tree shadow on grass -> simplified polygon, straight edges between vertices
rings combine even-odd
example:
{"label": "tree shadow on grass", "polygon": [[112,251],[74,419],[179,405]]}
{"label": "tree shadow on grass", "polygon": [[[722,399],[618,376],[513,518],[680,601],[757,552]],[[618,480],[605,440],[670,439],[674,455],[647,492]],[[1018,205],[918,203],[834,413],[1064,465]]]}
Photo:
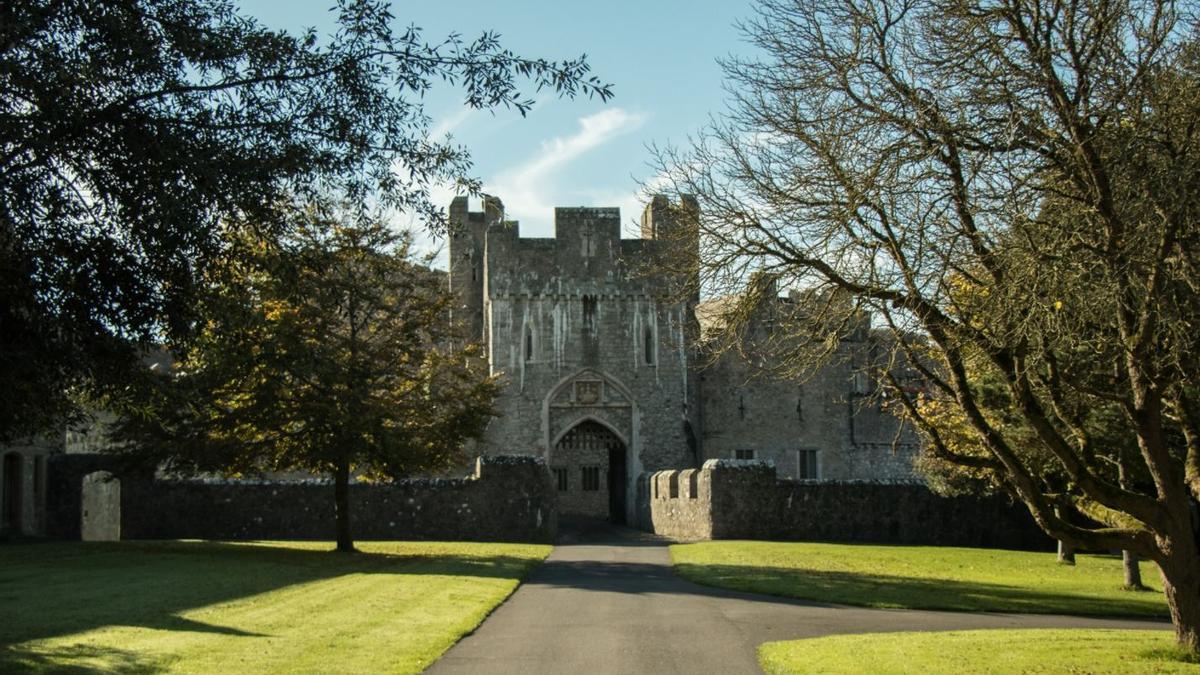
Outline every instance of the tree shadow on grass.
{"label": "tree shadow on grass", "polygon": [[[329,550],[301,549],[265,545],[212,542],[124,542],[112,544],[69,543],[0,549],[0,606],[6,608],[0,626],[0,650],[10,650],[19,643],[73,634],[107,626],[133,626],[169,631],[211,632],[230,635],[255,636],[237,629],[198,622],[179,616],[189,610],[257,595],[291,586],[353,574],[470,576],[520,580],[539,560],[507,555],[409,555],[388,552],[334,553]],[[8,668],[5,651],[0,651],[0,671]]]}
{"label": "tree shadow on grass", "polygon": [[130,651],[86,645],[74,645],[50,650],[42,650],[17,646],[0,647],[0,665],[6,673],[31,673],[61,675],[90,675],[96,673],[119,673],[123,675],[152,675],[166,671],[161,665],[147,663],[136,654]]}
{"label": "tree shadow on grass", "polygon": [[991,583],[771,567],[678,563],[673,568],[682,578],[707,586],[775,596],[871,607],[982,612],[999,612],[1163,619],[1168,617],[1166,605],[1154,606],[1146,602],[1143,593],[1128,597],[1098,597],[1017,586]]}

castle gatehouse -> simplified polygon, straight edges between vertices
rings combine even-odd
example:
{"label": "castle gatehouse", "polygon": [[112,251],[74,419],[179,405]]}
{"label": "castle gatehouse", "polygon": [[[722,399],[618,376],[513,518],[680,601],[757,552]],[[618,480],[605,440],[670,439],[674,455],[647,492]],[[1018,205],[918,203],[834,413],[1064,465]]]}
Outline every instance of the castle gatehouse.
{"label": "castle gatehouse", "polygon": [[696,286],[653,264],[681,245],[700,210],[692,199],[674,205],[657,196],[642,213],[639,238],[621,238],[621,215],[616,208],[556,208],[554,238],[521,238],[519,223],[505,220],[502,201],[489,195],[474,212],[465,196],[455,199],[450,206],[449,284],[456,297],[454,316],[473,339],[483,342],[491,372],[504,374],[507,385],[495,404],[501,415],[492,421],[477,449],[484,454],[532,453],[545,459],[557,489],[559,513],[635,523],[638,477],[658,470],[697,467],[710,458],[768,460],[788,479],[912,479],[911,457],[918,445],[893,417],[868,400],[861,377],[855,376],[855,358],[868,358],[869,350],[847,345],[849,357],[822,369],[818,376],[804,383],[753,377],[745,361],[730,353],[710,362],[697,351],[699,297],[678,292]]}

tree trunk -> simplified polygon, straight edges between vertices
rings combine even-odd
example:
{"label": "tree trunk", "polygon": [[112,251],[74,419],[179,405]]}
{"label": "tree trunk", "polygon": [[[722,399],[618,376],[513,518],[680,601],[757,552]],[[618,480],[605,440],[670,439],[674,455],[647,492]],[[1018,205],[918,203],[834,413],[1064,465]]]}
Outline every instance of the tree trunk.
{"label": "tree trunk", "polygon": [[351,536],[351,526],[349,496],[349,459],[343,459],[338,462],[335,472],[335,496],[337,552],[354,552],[355,550]]}
{"label": "tree trunk", "polygon": [[1200,654],[1200,562],[1195,550],[1182,552],[1176,551],[1159,562],[1164,590],[1179,646],[1193,654]]}
{"label": "tree trunk", "polygon": [[1136,553],[1127,550],[1123,550],[1124,586],[1125,590],[1136,590],[1138,591],[1147,590],[1142,581],[1139,564],[1139,559]]}
{"label": "tree trunk", "polygon": [[1075,547],[1065,542],[1066,541],[1058,540],[1057,561],[1059,564],[1072,565],[1076,565],[1075,554]]}
{"label": "tree trunk", "polygon": [[[1075,546],[1062,540],[1058,540],[1057,557],[1058,564],[1072,565],[1076,565],[1075,554]],[[1068,514],[1065,508],[1056,506],[1054,510],[1056,517],[1065,522],[1069,522]]]}

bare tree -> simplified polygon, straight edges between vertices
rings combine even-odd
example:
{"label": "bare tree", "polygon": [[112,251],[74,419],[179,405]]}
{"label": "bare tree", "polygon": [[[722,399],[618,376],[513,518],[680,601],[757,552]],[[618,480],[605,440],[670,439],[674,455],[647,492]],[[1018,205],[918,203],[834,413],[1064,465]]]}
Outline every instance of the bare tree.
{"label": "bare tree", "polygon": [[[939,460],[984,475],[1026,504],[1043,530],[1071,546],[1122,549],[1158,564],[1180,645],[1200,652],[1200,573],[1195,504],[1200,492],[1200,402],[1197,387],[1197,206],[1200,94],[1191,5],[1157,0],[761,0],[757,18],[741,26],[761,56],[725,61],[732,99],[729,111],[684,149],[659,149],[659,167],[675,192],[695,194],[700,203],[701,284],[734,298],[754,270],[765,272],[809,298],[850,297],[854,302],[817,305],[827,327],[864,310],[899,337],[892,344],[926,380],[923,389],[903,386],[884,368],[878,374],[894,400],[928,438],[928,452]],[[1146,480],[1122,481],[1102,455],[1093,415],[1116,409],[1115,423],[1128,436],[1131,474]],[[961,420],[971,443],[955,442],[945,433],[947,416]],[[990,406],[982,381],[995,382],[1004,405]],[[1099,527],[1059,515],[1081,511]],[[1002,408],[1020,419],[1012,425],[995,412]]]}

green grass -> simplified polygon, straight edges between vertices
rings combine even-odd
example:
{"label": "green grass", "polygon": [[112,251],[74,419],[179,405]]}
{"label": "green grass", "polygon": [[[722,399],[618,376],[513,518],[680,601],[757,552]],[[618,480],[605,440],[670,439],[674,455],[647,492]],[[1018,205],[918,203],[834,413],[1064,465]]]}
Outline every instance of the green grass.
{"label": "green grass", "polygon": [[[683,577],[702,584],[752,592],[871,607],[1155,617],[1168,617],[1165,600],[1161,591],[1135,592],[1122,590],[1122,561],[1116,556],[1078,555],[1075,567],[1055,564],[1055,554],[967,548],[727,541],[671,546],[671,555],[677,572]],[[1145,581],[1157,582],[1157,569],[1151,564],[1142,564]]]}
{"label": "green grass", "polygon": [[1134,630],[980,630],[972,631],[843,635],[812,639],[767,643],[759,647],[759,658],[765,672],[774,675],[808,673],[853,673],[934,675],[940,673],[1087,673],[1091,674],[1200,673],[1200,665],[1180,661],[1171,632]]}
{"label": "green grass", "polygon": [[213,542],[125,542],[114,544],[56,543],[0,546],[0,672],[245,673],[418,673],[485,618],[550,551],[550,546],[504,544],[360,542],[358,554],[334,554],[329,544],[290,542],[217,543]]}

